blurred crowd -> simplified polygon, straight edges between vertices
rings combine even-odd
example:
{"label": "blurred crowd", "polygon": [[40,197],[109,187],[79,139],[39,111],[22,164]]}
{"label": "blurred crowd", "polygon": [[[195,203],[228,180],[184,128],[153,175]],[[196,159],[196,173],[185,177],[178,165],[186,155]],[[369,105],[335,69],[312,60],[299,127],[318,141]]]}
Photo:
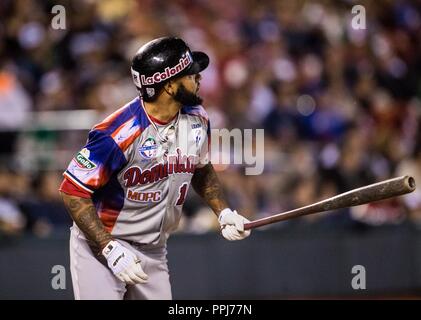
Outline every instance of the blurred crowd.
{"label": "blurred crowd", "polygon": [[[379,1],[323,0],[268,0],[211,0],[70,0],[66,1],[2,0],[0,6],[0,230],[11,233],[27,231],[46,236],[54,227],[70,225],[70,221],[62,205],[57,191],[63,169],[86,138],[87,130],[65,130],[31,129],[34,112],[78,110],[96,110],[99,120],[137,95],[129,73],[130,58],[142,44],[156,37],[174,35],[184,38],[193,49],[207,52],[211,58],[210,67],[202,73],[201,94],[213,128],[265,129],[265,146],[263,175],[245,175],[243,166],[218,167],[231,206],[249,218],[254,219],[306,205],[351,189],[399,175],[411,175],[421,185],[421,2],[413,0]],[[294,223],[340,226],[399,224],[408,221],[421,227],[421,192],[417,191],[406,196],[332,213],[309,216],[271,227],[287,226]],[[191,191],[180,230],[203,233],[216,227],[216,220]],[[51,26],[53,5],[62,5],[66,11],[66,29],[55,29]],[[354,29],[352,7],[356,4],[363,5],[366,15],[366,29]]]}

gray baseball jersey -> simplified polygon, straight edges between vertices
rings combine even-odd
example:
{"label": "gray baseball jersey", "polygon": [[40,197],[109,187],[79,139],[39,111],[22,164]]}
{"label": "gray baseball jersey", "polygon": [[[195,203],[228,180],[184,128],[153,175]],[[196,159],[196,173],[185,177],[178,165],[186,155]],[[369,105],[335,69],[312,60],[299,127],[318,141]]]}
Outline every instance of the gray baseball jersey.
{"label": "gray baseball jersey", "polygon": [[157,123],[147,114],[141,99],[136,98],[112,114],[90,131],[87,143],[72,160],[64,174],[64,176],[84,191],[91,193],[98,214],[105,227],[115,238],[155,247],[163,246],[171,232],[175,230],[180,220],[183,203],[196,167],[203,166],[208,160],[208,152],[210,128],[207,115],[202,106],[183,107],[174,119],[168,124]]}

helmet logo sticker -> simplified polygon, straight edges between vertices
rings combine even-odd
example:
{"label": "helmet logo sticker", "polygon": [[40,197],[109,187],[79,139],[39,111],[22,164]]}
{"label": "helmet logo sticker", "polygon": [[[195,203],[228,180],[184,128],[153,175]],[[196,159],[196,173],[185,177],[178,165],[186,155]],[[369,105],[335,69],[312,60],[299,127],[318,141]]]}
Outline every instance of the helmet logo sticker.
{"label": "helmet logo sticker", "polygon": [[155,89],[153,88],[146,88],[146,92],[149,97],[152,97],[155,93]]}
{"label": "helmet logo sticker", "polygon": [[157,72],[152,75],[153,76],[147,77],[145,75],[141,75],[140,79],[142,85],[152,85],[166,80],[175,75],[179,73],[185,69],[193,63],[193,60],[191,55],[188,51],[184,57],[180,59],[178,64],[177,64],[173,67],[166,67],[164,71],[165,72]]}
{"label": "helmet logo sticker", "polygon": [[143,85],[141,85],[139,72],[138,72],[132,68],[131,69],[132,77],[134,82],[137,87],[141,87]]}

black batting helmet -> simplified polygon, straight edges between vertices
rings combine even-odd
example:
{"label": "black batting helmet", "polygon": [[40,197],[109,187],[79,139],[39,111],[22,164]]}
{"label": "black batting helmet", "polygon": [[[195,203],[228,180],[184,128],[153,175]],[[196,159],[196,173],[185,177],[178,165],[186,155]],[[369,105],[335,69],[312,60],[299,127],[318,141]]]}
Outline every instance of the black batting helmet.
{"label": "black batting helmet", "polygon": [[156,98],[166,82],[171,79],[191,74],[196,74],[204,70],[209,65],[209,58],[206,53],[195,51],[192,52],[185,42],[181,39],[176,37],[163,37],[151,41],[142,46],[137,52],[132,61],[131,70],[134,83],[145,101],[152,101]]}

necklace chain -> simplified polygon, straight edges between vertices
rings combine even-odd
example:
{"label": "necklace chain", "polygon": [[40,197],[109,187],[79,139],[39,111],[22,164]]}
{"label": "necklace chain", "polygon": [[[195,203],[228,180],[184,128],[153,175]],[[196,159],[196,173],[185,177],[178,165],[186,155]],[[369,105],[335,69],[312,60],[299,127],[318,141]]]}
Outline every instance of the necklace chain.
{"label": "necklace chain", "polygon": [[[143,100],[140,101],[140,102],[149,121],[152,125],[161,143],[167,143],[169,139],[167,134],[164,138],[160,133],[158,128],[154,121],[152,121],[145,108],[143,104]],[[180,112],[178,112],[176,121],[172,124],[171,123],[170,130],[172,126],[173,127],[174,127],[175,132],[177,132],[176,130],[177,128],[180,116]]]}

